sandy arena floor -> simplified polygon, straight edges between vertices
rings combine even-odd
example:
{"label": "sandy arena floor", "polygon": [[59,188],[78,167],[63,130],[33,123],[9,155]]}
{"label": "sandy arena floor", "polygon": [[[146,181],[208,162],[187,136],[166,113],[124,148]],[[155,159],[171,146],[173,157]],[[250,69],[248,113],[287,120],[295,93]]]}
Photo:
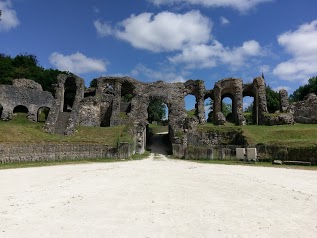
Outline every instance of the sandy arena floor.
{"label": "sandy arena floor", "polygon": [[280,237],[317,237],[317,171],[311,171],[241,166],[214,165],[167,159],[164,155],[152,156],[148,159],[128,162],[87,164],[5,170],[0,170],[0,237],[29,237],[33,238],[56,237],[112,237],[181,237]]}

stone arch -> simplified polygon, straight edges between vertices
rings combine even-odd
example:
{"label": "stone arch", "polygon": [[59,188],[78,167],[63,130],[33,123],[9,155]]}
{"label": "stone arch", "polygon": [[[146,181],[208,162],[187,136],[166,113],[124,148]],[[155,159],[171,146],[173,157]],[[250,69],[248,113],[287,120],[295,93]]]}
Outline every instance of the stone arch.
{"label": "stone arch", "polygon": [[234,120],[235,125],[243,125],[245,124],[245,120],[243,116],[243,94],[242,96],[243,88],[243,84],[241,79],[232,78],[228,78],[219,81],[215,83],[214,92],[215,101],[214,106],[214,111],[213,115],[215,124],[222,124],[226,121],[221,111],[222,103],[222,99],[225,97],[231,97],[232,99],[232,112]]}
{"label": "stone arch", "polygon": [[135,95],[135,86],[132,82],[128,80],[124,80],[123,82],[122,80],[120,87],[121,91],[120,94],[121,98],[120,109],[120,114],[125,113],[126,115],[131,112],[131,102],[133,98]]}
{"label": "stone arch", "polygon": [[18,105],[13,108],[13,113],[28,113],[29,111],[29,110],[26,106],[22,105]]}
{"label": "stone arch", "polygon": [[205,122],[205,108],[204,103],[205,97],[204,99],[205,93],[205,88],[204,81],[200,80],[189,80],[184,83],[184,85],[186,90],[184,96],[192,95],[195,96],[195,115],[197,118],[200,124],[206,123]]}
{"label": "stone arch", "polygon": [[37,112],[37,122],[45,122],[47,119],[50,109],[49,107],[43,106],[44,107],[40,107]]}

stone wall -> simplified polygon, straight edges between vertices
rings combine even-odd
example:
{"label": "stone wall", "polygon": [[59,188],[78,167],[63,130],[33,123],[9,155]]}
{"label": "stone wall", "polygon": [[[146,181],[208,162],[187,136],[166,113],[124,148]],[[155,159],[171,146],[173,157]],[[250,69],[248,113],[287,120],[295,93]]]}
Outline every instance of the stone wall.
{"label": "stone wall", "polygon": [[107,145],[95,144],[59,144],[39,143],[35,144],[31,143],[19,144],[12,143],[8,144],[4,143],[0,143],[0,163],[19,162],[42,161],[52,161],[70,159],[92,159],[97,158],[126,159],[131,157],[135,152],[133,142],[132,144],[126,143],[121,143],[117,148],[111,147]]}
{"label": "stone wall", "polygon": [[297,102],[291,104],[290,109],[293,114],[295,122],[307,124],[317,124],[317,96],[314,94],[308,94],[305,100]]}
{"label": "stone wall", "polygon": [[14,108],[18,106],[25,106],[28,110],[28,119],[32,121],[37,122],[38,111],[42,107],[46,107],[51,108],[54,101],[53,95],[49,92],[40,90],[36,82],[30,83],[30,80],[26,81],[24,78],[20,80],[14,80],[15,84],[20,86],[8,85],[0,85],[0,103],[3,108],[1,116],[2,120],[8,120],[12,119]]}

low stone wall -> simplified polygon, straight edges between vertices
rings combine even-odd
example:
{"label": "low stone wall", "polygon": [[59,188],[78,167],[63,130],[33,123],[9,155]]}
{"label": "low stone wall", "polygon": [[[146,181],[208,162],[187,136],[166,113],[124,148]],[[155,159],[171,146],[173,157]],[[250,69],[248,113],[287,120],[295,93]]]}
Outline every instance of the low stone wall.
{"label": "low stone wall", "polygon": [[0,146],[0,163],[18,162],[39,161],[51,161],[69,159],[91,159],[98,158],[121,159],[126,159],[131,157],[135,152],[133,144],[126,143],[122,143],[116,148],[107,145],[95,144],[51,144],[47,143],[39,144],[28,143],[22,144],[8,144],[2,143]]}
{"label": "low stone wall", "polygon": [[[251,146],[251,145],[246,147],[257,148],[257,152],[260,157],[259,158],[260,161],[267,161],[269,162],[275,159],[285,161],[296,161],[309,162],[313,165],[317,165],[317,146],[307,147],[291,147],[272,145],[261,145]],[[188,145],[187,147],[181,146],[183,145],[173,144],[173,156],[180,158],[194,160],[210,160],[214,159],[227,160],[236,160],[236,148],[244,148],[244,146],[234,145],[225,145],[203,146]]]}

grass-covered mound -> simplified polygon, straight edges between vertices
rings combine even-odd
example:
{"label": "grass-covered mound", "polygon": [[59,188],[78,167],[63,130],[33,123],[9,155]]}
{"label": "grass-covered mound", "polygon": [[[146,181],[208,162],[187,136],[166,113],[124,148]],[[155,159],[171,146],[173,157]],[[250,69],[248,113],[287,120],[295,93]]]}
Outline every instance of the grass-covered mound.
{"label": "grass-covered mound", "polygon": [[128,130],[126,126],[107,127],[86,127],[80,126],[74,136],[53,135],[48,133],[44,132],[42,128],[45,123],[36,123],[28,121],[25,113],[17,113],[12,120],[8,121],[0,121],[0,143],[12,143],[10,142],[25,143],[50,142],[51,143],[89,143],[106,144],[111,146],[115,146],[119,142],[126,141],[130,141],[130,136]]}
{"label": "grass-covered mound", "polygon": [[317,145],[317,125],[313,124],[300,124],[290,125],[268,126],[251,125],[241,126],[234,126],[233,124],[227,123],[223,126],[216,126],[212,124],[206,123],[208,124],[198,126],[198,130],[208,132],[212,131],[223,132],[234,130],[238,131],[242,130],[243,134],[246,138],[248,144],[253,145],[257,144],[278,145],[293,147],[309,147]]}

